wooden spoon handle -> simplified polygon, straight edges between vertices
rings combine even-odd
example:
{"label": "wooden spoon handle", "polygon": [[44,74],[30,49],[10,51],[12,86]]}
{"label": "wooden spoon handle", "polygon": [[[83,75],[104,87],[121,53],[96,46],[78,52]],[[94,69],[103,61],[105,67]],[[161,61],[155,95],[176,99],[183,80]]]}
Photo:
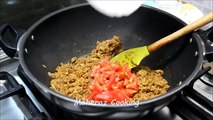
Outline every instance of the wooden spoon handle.
{"label": "wooden spoon handle", "polygon": [[147,48],[149,52],[150,53],[154,51],[171,42],[174,41],[180,37],[181,37],[201,27],[211,22],[213,22],[213,12],[212,12],[210,13],[209,13],[205,16],[188,25],[173,33],[153,43],[147,47]]}

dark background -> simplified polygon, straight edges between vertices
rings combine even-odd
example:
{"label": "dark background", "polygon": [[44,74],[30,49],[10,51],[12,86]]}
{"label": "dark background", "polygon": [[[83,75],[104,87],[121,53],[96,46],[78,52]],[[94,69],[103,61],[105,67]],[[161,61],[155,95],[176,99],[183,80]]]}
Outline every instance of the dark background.
{"label": "dark background", "polygon": [[15,26],[20,28],[25,29],[29,28],[31,25],[42,17],[52,12],[57,10],[68,6],[86,2],[86,0],[0,0],[0,25],[6,23],[11,24],[9,25]]}

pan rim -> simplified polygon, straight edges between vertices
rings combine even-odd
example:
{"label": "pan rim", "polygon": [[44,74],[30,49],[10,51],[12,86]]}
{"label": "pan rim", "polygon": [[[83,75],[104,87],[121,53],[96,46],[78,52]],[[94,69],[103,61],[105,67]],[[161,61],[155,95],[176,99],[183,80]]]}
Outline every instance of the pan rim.
{"label": "pan rim", "polygon": [[[27,75],[33,82],[37,87],[42,88],[44,89],[42,90],[56,97],[64,100],[67,102],[75,103],[76,101],[76,99],[65,96],[52,90],[47,86],[40,82],[30,71],[25,63],[24,56],[24,47],[28,37],[35,28],[44,21],[48,19],[53,16],[68,10],[81,7],[89,6],[89,4],[88,3],[85,3],[77,5],[67,7],[56,11],[45,16],[33,24],[21,38],[19,41],[18,45],[19,53],[18,51],[20,62],[20,63],[24,71]],[[203,56],[203,54],[198,54],[198,62],[194,70],[191,74],[181,85],[176,87],[164,94],[151,99],[139,101],[139,106],[156,102],[157,101],[159,101],[169,97],[170,96],[174,95],[190,83],[191,81],[196,75],[199,71],[202,66]],[[101,104],[89,103],[86,105],[96,107],[117,108],[126,107],[132,107],[135,106],[130,104],[124,105],[119,105],[105,104]],[[150,6],[142,5],[142,7],[143,7],[154,10],[154,11],[159,12],[165,15],[167,15],[173,18],[178,21],[184,25],[186,25],[186,23],[180,19],[173,15],[157,8],[152,7]],[[195,39],[197,43],[198,47],[198,53],[203,53],[204,49],[200,41],[199,40]],[[78,101],[79,104],[83,104],[86,102],[82,101]],[[192,35],[192,37],[195,37],[195,35]]]}

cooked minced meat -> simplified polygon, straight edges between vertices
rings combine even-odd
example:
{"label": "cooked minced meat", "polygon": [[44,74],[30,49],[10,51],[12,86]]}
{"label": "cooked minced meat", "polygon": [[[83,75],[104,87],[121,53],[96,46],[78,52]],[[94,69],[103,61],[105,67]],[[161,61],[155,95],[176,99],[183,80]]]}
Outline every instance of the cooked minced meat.
{"label": "cooked minced meat", "polygon": [[[90,92],[88,88],[89,83],[93,80],[90,77],[90,73],[93,68],[98,65],[100,61],[104,58],[108,57],[112,57],[116,54],[122,51],[122,45],[119,37],[114,35],[112,39],[111,39],[100,42],[98,41],[95,49],[93,49],[90,55],[81,57],[75,57],[71,58],[70,62],[66,63],[62,63],[56,68],[55,72],[51,73],[49,73],[50,78],[52,79],[50,83],[50,88],[61,94],[77,99],[83,100],[87,100],[86,99]],[[134,101],[141,100],[145,100],[166,93],[166,92],[169,87],[168,83],[163,77],[164,72],[161,70],[151,70],[147,67],[138,67],[136,73],[138,81],[139,87],[139,91],[133,96],[132,100]]]}
{"label": "cooked minced meat", "polygon": [[106,40],[102,42],[97,41],[96,47],[91,53],[90,55],[78,58],[76,57],[71,58],[70,62],[66,63],[62,63],[57,67],[55,72],[53,73],[49,73],[49,75],[52,79],[50,83],[51,87],[49,87],[57,92],[62,94],[66,96],[73,97],[73,98],[85,100],[87,95],[89,94],[88,84],[91,82],[90,76],[90,72],[94,67],[98,65],[101,60],[105,57],[111,57],[115,54],[121,51],[122,51],[120,38],[116,36],[113,36],[113,38],[109,40]]}
{"label": "cooked minced meat", "polygon": [[91,57],[95,58],[99,58],[102,59],[106,57],[111,57],[118,53],[122,51],[122,47],[121,49],[122,45],[120,39],[118,36],[113,36],[113,38],[109,40],[102,41],[101,43],[99,40],[96,44],[96,48],[92,50],[91,55]]}
{"label": "cooked minced meat", "polygon": [[149,68],[145,66],[139,66],[137,69],[139,70],[136,73],[138,81],[139,87],[139,91],[133,96],[133,100],[135,101],[142,100],[146,100],[152,98],[153,98],[162,94],[166,93],[168,88],[169,88],[168,82],[163,78],[164,72],[163,70],[152,70]]}

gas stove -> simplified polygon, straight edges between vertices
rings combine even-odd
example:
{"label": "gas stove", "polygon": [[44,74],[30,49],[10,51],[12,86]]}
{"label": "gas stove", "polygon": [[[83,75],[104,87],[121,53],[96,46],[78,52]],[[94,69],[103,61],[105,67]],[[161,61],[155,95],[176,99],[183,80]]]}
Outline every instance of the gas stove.
{"label": "gas stove", "polygon": [[[26,75],[21,67],[18,59],[12,59],[7,57],[0,47],[0,95],[0,119],[3,120],[7,119],[14,120],[24,120],[22,119],[31,120],[47,120],[64,120],[68,119],[77,120],[83,119],[88,120],[89,118],[84,117],[69,113],[54,105],[43,97],[32,84],[31,81]],[[201,71],[189,85],[181,91],[176,99],[171,103],[157,112],[149,114],[144,118],[138,118],[136,119],[151,120],[206,120],[213,120],[213,62],[209,62],[205,59],[203,62],[203,67]],[[24,29],[29,23],[24,24],[19,21],[16,23],[22,23],[15,25],[19,27],[23,25]],[[5,91],[11,91],[10,96],[2,97]],[[23,33],[23,29],[19,31]],[[68,5],[72,4],[70,2]]]}
{"label": "gas stove", "polygon": [[[8,78],[2,77],[5,75],[0,74],[0,86],[1,90],[0,93],[2,94],[7,91],[14,89],[15,93],[11,93],[11,97],[1,99],[0,104],[1,109],[0,112],[1,116],[0,119],[19,119],[17,120],[28,119],[26,120],[34,119],[43,120],[41,119],[57,120],[61,119],[66,120],[67,118],[75,120],[83,119],[87,120],[88,119],[78,116],[74,115],[66,114],[66,111],[64,111],[59,108],[55,107],[42,96],[37,90],[30,82],[30,79],[26,76],[17,59],[12,59],[5,57],[3,62],[1,59],[1,71],[5,71],[11,74],[14,79],[9,77],[10,80],[5,80]],[[187,119],[190,120],[201,119],[199,120],[209,119],[209,120],[213,119],[213,111],[212,113],[213,105],[213,77],[212,73],[205,71],[209,69],[209,68],[205,66],[204,72],[206,72],[203,76],[196,79],[193,83],[180,92],[179,96],[170,104],[159,111],[151,114],[142,119],[147,120],[160,120],[164,119],[173,120],[183,120]],[[14,86],[10,83],[16,83]],[[213,64],[209,63],[211,65]]]}

